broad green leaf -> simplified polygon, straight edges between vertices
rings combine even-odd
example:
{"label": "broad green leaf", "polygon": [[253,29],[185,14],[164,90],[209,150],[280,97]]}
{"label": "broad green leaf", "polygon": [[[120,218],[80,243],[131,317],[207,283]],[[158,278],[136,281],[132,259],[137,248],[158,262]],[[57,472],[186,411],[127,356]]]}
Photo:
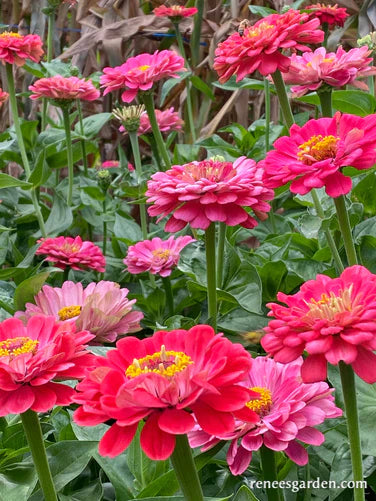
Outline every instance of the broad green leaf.
{"label": "broad green leaf", "polygon": [[262,17],[266,17],[270,15],[271,14],[276,14],[277,12],[276,10],[266,7],[254,5],[251,5],[250,4],[249,9],[253,14],[259,15]]}
{"label": "broad green leaf", "polygon": [[[142,498],[143,501],[186,501],[186,498],[182,496],[160,496],[158,497],[152,497]],[[223,498],[213,497],[203,497],[204,501],[229,501],[232,497],[233,496],[228,496]],[[139,501],[139,498],[134,498],[132,499],[128,501]]]}
{"label": "broad green leaf", "polygon": [[0,472],[0,501],[19,501],[28,500],[31,493],[32,492],[37,481],[37,477],[34,466],[33,464],[24,462],[20,463],[14,463],[8,466],[5,470]]}
{"label": "broad green leaf", "polygon": [[[111,113],[99,113],[92,115],[83,119],[83,124],[84,136],[89,139],[91,139],[97,136],[103,126],[111,119],[112,115]],[[81,130],[79,121],[77,122],[74,129],[75,133],[79,136],[81,135]]]}
{"label": "broad green leaf", "polygon": [[[374,113],[376,106],[376,100],[371,94],[358,90],[340,90],[332,92],[332,104],[334,109],[346,113],[354,114],[360,116],[365,116]],[[319,106],[320,104],[319,98],[316,92],[296,99],[297,100]]]}
{"label": "broad green leaf", "polygon": [[32,188],[32,184],[18,179],[4,173],[0,173],[0,189],[4,188],[15,187],[21,187],[27,189],[28,189]]}
{"label": "broad green leaf", "polygon": [[59,196],[55,196],[53,206],[45,225],[46,229],[46,233],[51,237],[60,234],[72,225],[73,219],[72,209],[66,205],[66,201]]}
{"label": "broad green leaf", "polygon": [[167,80],[166,81],[163,85],[162,87],[160,101],[160,106],[163,106],[166,98],[168,94],[174,87],[182,82],[182,81],[191,76],[191,72],[187,71],[182,73],[181,73],[178,78],[171,78]]}
{"label": "broad green leaf", "polygon": [[142,240],[142,236],[140,227],[135,221],[126,218],[117,213],[115,217],[114,232],[115,236],[120,239],[124,239],[126,241],[130,243],[136,242]]}
{"label": "broad green leaf", "polygon": [[237,492],[235,496],[232,501],[260,501],[247,486],[243,485]]}
{"label": "broad green leaf", "polygon": [[44,184],[45,184],[51,174],[51,171],[48,166],[45,159],[45,150],[42,150],[39,154],[35,163],[35,165],[28,180],[28,182],[32,183],[35,188]]}
{"label": "broad green leaf", "polygon": [[96,479],[98,480],[93,481],[79,489],[70,492],[66,495],[59,492],[59,501],[103,501],[103,487],[100,479]]}
{"label": "broad green leaf", "polygon": [[376,213],[376,199],[374,195],[376,191],[376,172],[371,172],[360,181],[352,190],[352,195],[353,199],[355,198],[358,202],[362,203],[364,207],[364,211],[366,215],[372,215]]}
{"label": "broad green leaf", "polygon": [[43,62],[41,63],[47,72],[49,76],[62,75],[60,76],[68,77],[72,75],[72,65],[69,63],[65,63],[59,59],[55,59],[50,62]]}
{"label": "broad green leaf", "polygon": [[34,296],[39,292],[43,285],[46,281],[51,271],[49,271],[40,273],[29,278],[20,283],[17,287],[14,294],[14,305],[17,310],[24,310],[24,307],[27,302],[34,302]]}
{"label": "broad green leaf", "polygon": [[190,79],[192,85],[212,100],[216,100],[213,92],[209,85],[197,76],[193,75]]}

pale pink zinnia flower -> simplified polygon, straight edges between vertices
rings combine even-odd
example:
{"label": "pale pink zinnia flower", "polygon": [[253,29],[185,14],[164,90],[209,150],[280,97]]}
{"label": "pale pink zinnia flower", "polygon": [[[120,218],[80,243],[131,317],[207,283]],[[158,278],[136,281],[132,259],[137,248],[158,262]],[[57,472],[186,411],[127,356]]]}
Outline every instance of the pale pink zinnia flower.
{"label": "pale pink zinnia flower", "polygon": [[147,202],[154,204],[147,210],[151,216],[160,216],[159,220],[172,213],[170,218],[165,227],[165,231],[170,232],[179,231],[189,223],[193,228],[207,229],[212,222],[220,221],[229,226],[240,225],[247,228],[254,228],[258,222],[242,207],[250,207],[262,219],[271,207],[264,201],[272,199],[274,195],[273,191],[265,187],[263,181],[263,169],[252,160],[245,157],[240,157],[233,163],[210,159],[199,162],[195,161],[181,166],[175,165],[168,171],[154,173],[148,183],[148,188],[146,192]]}
{"label": "pale pink zinnia flower", "polygon": [[274,188],[280,187],[291,181],[290,189],[293,193],[306,194],[314,188],[325,187],[326,193],[333,198],[347,193],[351,190],[352,184],[351,178],[341,173],[342,167],[351,166],[360,170],[372,167],[376,162],[376,114],[370,115],[363,118],[348,114],[341,114],[337,112],[333,118],[321,118],[317,120],[310,120],[301,127],[295,124],[290,128],[290,135],[279,138],[273,145],[275,149],[269,152],[264,160],[259,163],[265,168],[265,176],[264,181],[267,186]]}
{"label": "pale pink zinnia flower", "polygon": [[318,18],[320,21],[320,25],[325,23],[331,26],[338,26],[343,27],[345,19],[350,15],[347,12],[346,8],[338,7],[338,4],[332,5],[328,5],[321,3],[317,3],[305,7],[306,10],[311,10],[310,18]]}
{"label": "pale pink zinnia flower", "polygon": [[165,277],[170,275],[173,268],[177,265],[180,258],[180,253],[183,248],[195,240],[189,236],[183,236],[175,238],[171,236],[164,241],[157,237],[150,240],[146,240],[139,242],[134,245],[129,247],[124,263],[127,267],[129,273],[136,274],[147,272]]}
{"label": "pale pink zinnia flower", "polygon": [[[182,126],[184,125],[184,121],[180,118],[177,112],[175,112],[173,107],[165,110],[160,110],[156,109],[155,112],[159,130],[162,132],[178,131],[182,130]],[[145,111],[140,117],[140,124],[139,128],[137,132],[138,135],[146,134],[152,132],[152,129],[149,118]],[[119,132],[125,132],[124,125],[119,128]]]}
{"label": "pale pink zinnia flower", "polygon": [[78,99],[86,101],[93,101],[99,98],[100,94],[100,91],[96,89],[90,80],[81,79],[75,76],[68,77],[64,77],[60,75],[56,75],[51,77],[39,79],[32,85],[28,87],[32,92],[30,98],[34,100],[42,98],[47,98],[59,101],[70,101]]}
{"label": "pale pink zinnia flower", "polygon": [[323,42],[324,36],[324,31],[316,29],[321,22],[317,19],[309,19],[308,14],[292,10],[282,14],[272,14],[258,21],[253,25],[245,29],[243,34],[234,33],[217,47],[215,54],[214,68],[218,73],[220,82],[225,83],[232,75],[236,75],[237,82],[257,70],[263,75],[271,74],[278,70],[285,72],[289,69],[290,59],[281,53],[281,49],[309,51],[307,44]]}
{"label": "pale pink zinnia flower", "polygon": [[136,300],[129,300],[127,296],[129,291],[125,288],[120,288],[119,284],[107,281],[101,281],[97,283],[91,283],[85,288],[79,283],[65,281],[61,288],[45,285],[39,293],[34,298],[36,304],[26,303],[26,312],[18,312],[14,315],[24,321],[35,315],[53,316],[58,321],[74,321],[77,329],[90,331],[95,337],[90,344],[96,344],[106,342],[114,342],[118,336],[136,332],[141,330],[140,321],[144,316],[140,311],[131,311]]}
{"label": "pale pink zinnia flower", "polygon": [[0,33],[0,60],[3,64],[8,63],[12,64],[14,63],[18,66],[23,66],[28,58],[29,59],[34,62],[39,62],[44,52],[42,48],[43,43],[39,35],[27,35],[23,36],[18,33],[5,31],[6,32]]}
{"label": "pale pink zinnia flower", "polygon": [[130,58],[122,65],[114,68],[108,67],[103,70],[104,75],[101,76],[100,81],[104,89],[104,95],[112,91],[120,89],[126,89],[122,94],[122,100],[129,103],[136,97],[139,91],[146,91],[152,88],[153,84],[158,81],[165,78],[179,78],[178,72],[185,71],[184,64],[184,59],[173,51],[169,50],[155,51],[153,54],[145,53]]}
{"label": "pale pink zinnia flower", "polygon": [[250,400],[246,405],[246,409],[255,411],[259,416],[259,420],[256,424],[238,419],[235,432],[213,437],[202,431],[194,431],[189,434],[191,447],[203,446],[203,450],[207,450],[221,440],[232,440],[227,455],[227,459],[231,472],[235,475],[243,473],[247,468],[252,458],[252,452],[260,449],[262,445],[274,451],[284,451],[288,457],[298,465],[304,465],[308,463],[308,452],[300,442],[307,444],[318,446],[324,442],[325,434],[313,427],[322,423],[326,418],[335,418],[342,415],[342,410],[336,407],[332,394],[333,390],[324,382],[305,384],[301,382],[300,372],[302,360],[284,365],[265,357],[255,357],[247,383],[252,391],[257,392],[259,396]]}
{"label": "pale pink zinnia flower", "polygon": [[9,96],[9,94],[8,93],[4,91],[0,88],[0,107],[8,100]]}
{"label": "pale pink zinnia flower", "polygon": [[186,7],[178,5],[174,5],[170,6],[163,5],[158,7],[153,10],[154,15],[158,17],[168,17],[173,19],[177,19],[185,17],[189,17],[195,15],[198,11],[196,7]]}
{"label": "pale pink zinnia flower", "polygon": [[335,53],[331,52],[327,53],[324,47],[319,48],[312,52],[305,52],[301,57],[294,54],[290,57],[291,64],[287,73],[282,74],[284,81],[288,84],[294,84],[291,88],[294,97],[299,97],[303,95],[307,92],[317,90],[324,84],[334,87],[342,87],[348,84],[365,90],[369,90],[367,84],[356,79],[363,78],[376,74],[376,68],[372,66],[373,58],[369,57],[371,53],[367,46],[351,49],[347,52],[340,46]]}
{"label": "pale pink zinnia flower", "polygon": [[81,237],[78,236],[74,238],[61,236],[53,238],[43,238],[38,241],[41,245],[36,251],[36,255],[47,255],[46,260],[52,262],[58,267],[62,269],[69,267],[76,270],[81,270],[92,269],[101,272],[105,272],[105,259],[100,248],[90,241],[82,241]]}
{"label": "pale pink zinnia flower", "polygon": [[351,365],[357,375],[368,383],[376,383],[376,356],[373,352],[376,348],[376,276],[362,266],[355,265],[344,270],[340,277],[333,279],[325,275],[318,275],[315,280],[311,280],[302,285],[299,292],[291,296],[278,292],[277,300],[288,306],[272,303],[267,305],[271,310],[268,315],[274,317],[265,329],[267,333],[261,340],[262,347],[279,362],[286,363],[293,361],[305,351],[309,354],[303,363],[302,372],[303,380],[308,382],[325,380],[327,372],[327,362],[336,365],[341,361]]}

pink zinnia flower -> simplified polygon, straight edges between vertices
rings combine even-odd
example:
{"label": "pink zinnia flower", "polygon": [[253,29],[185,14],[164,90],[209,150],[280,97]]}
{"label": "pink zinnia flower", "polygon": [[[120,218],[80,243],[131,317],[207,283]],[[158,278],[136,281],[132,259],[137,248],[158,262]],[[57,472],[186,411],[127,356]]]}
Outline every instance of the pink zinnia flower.
{"label": "pink zinnia flower", "polygon": [[270,187],[275,188],[282,186],[292,180],[290,189],[293,193],[306,194],[312,189],[324,187],[328,196],[335,197],[348,193],[352,186],[351,178],[344,175],[341,171],[342,167],[351,166],[360,170],[372,167],[376,162],[376,115],[370,115],[363,118],[348,114],[341,114],[337,112],[333,118],[321,118],[317,120],[310,120],[301,127],[295,124],[290,128],[290,135],[279,138],[273,145],[275,149],[269,152],[264,160],[259,163],[265,168],[265,184]]}
{"label": "pink zinnia flower", "polygon": [[179,78],[178,71],[185,71],[184,64],[184,59],[173,51],[167,50],[163,50],[150,54],[146,53],[130,58],[122,65],[114,68],[108,67],[103,70],[104,75],[101,76],[100,81],[104,89],[104,95],[114,90],[122,89],[126,89],[122,94],[122,100],[129,103],[136,97],[139,91],[145,91],[151,89],[154,83],[165,78]]}
{"label": "pink zinnia flower", "polygon": [[[165,110],[160,110],[156,109],[155,111],[158,127],[161,132],[165,132],[176,131],[182,130],[182,126],[184,125],[184,121],[180,118],[177,112],[175,112],[173,107]],[[146,134],[152,132],[152,129],[149,118],[145,111],[140,117],[140,125],[137,134],[139,135]],[[126,132],[124,126],[119,127],[119,132]]]}
{"label": "pink zinnia flower", "polygon": [[177,18],[190,17],[196,14],[198,11],[196,7],[192,7],[188,8],[183,6],[177,5],[173,5],[170,7],[164,5],[159,7],[158,7],[153,10],[154,15],[158,17],[162,17]]}
{"label": "pink zinnia flower", "polygon": [[121,289],[118,283],[106,281],[101,281],[97,283],[91,283],[84,289],[81,283],[74,283],[70,281],[65,281],[61,288],[45,285],[39,293],[34,298],[36,304],[26,303],[26,312],[17,312],[15,316],[24,320],[36,315],[52,316],[58,321],[73,321],[78,329],[90,331],[95,337],[90,344],[97,344],[107,342],[114,342],[118,336],[123,335],[141,330],[140,321],[144,316],[140,311],[131,311],[136,300],[129,300],[127,296],[129,291],[125,288]]}
{"label": "pink zinnia flower", "polygon": [[86,345],[94,336],[88,332],[76,332],[73,325],[58,323],[51,317],[34,317],[24,326],[21,320],[13,318],[8,319],[0,323],[0,416],[23,413],[30,409],[37,412],[45,412],[49,410],[55,405],[69,405],[75,392],[70,386],[59,383],[65,379],[81,379],[89,368],[93,368],[95,359],[86,349]]}
{"label": "pink zinnia flower", "polygon": [[14,63],[18,66],[23,66],[28,58],[29,59],[34,62],[39,62],[44,52],[42,48],[42,41],[39,35],[29,35],[23,36],[18,33],[5,31],[6,32],[0,33],[0,59],[3,64],[8,63],[12,64]]}
{"label": "pink zinnia flower", "polygon": [[136,274],[142,273],[147,271],[153,274],[157,274],[163,277],[169,276],[173,268],[177,265],[180,258],[180,253],[183,248],[195,240],[189,236],[183,236],[175,238],[171,236],[164,241],[157,237],[150,240],[146,240],[139,242],[128,248],[127,256],[124,260],[130,274]]}
{"label": "pink zinnia flower", "polygon": [[[108,352],[107,358],[98,357],[97,366],[77,387],[80,392],[74,400],[82,406],[74,414],[75,423],[86,426],[96,425],[111,419],[115,421],[100,441],[99,450],[101,455],[113,457],[124,451],[133,439],[140,421],[146,420],[140,436],[141,447],[150,458],[156,460],[166,460],[174,451],[176,435],[184,434],[192,430],[197,423],[209,434],[219,434],[233,431],[235,424],[233,413],[244,406],[252,392],[239,384],[251,366],[252,360],[247,351],[239,344],[234,344],[220,334],[216,335],[210,326],[198,325],[189,330],[159,331],[151,337],[140,340],[134,337],[126,337],[117,342],[117,348]],[[254,412],[248,411],[248,419],[254,423],[258,417]]]}
{"label": "pink zinnia flower", "polygon": [[287,306],[271,303],[267,305],[271,310],[268,315],[275,317],[265,329],[267,333],[261,340],[262,347],[278,361],[284,363],[293,361],[305,351],[309,354],[302,367],[302,376],[304,381],[309,382],[325,380],[327,372],[327,362],[336,365],[341,361],[352,366],[357,375],[368,383],[376,383],[376,356],[373,352],[376,348],[376,276],[363,267],[358,265],[346,268],[339,278],[332,279],[324,275],[318,275],[315,280],[307,281],[295,295],[288,296],[280,291],[277,296],[278,301],[285,303]]}
{"label": "pink zinnia flower", "polygon": [[166,225],[165,231],[172,232],[179,231],[189,223],[194,228],[207,229],[212,222],[221,221],[230,226],[240,225],[247,228],[254,228],[258,222],[242,207],[251,207],[259,217],[264,217],[266,212],[270,211],[270,206],[264,201],[273,199],[273,191],[265,187],[262,181],[263,171],[254,161],[245,157],[241,157],[233,163],[219,161],[211,159],[199,162],[195,161],[181,166],[172,166],[171,170],[155,173],[149,182],[146,193],[148,197],[147,202],[155,204],[147,210],[151,216],[160,216],[158,221],[169,214],[173,213]]}
{"label": "pink zinnia flower", "polygon": [[365,77],[376,74],[376,68],[372,66],[373,58],[368,56],[372,53],[367,46],[351,49],[347,52],[340,46],[335,53],[331,52],[327,53],[324,47],[319,48],[312,52],[307,52],[300,56],[293,54],[290,59],[291,63],[288,72],[283,74],[283,78],[286,83],[295,85],[291,88],[294,97],[298,97],[303,95],[307,92],[317,90],[324,84],[334,87],[342,87],[349,84],[364,90],[368,90],[368,85],[355,79]]}
{"label": "pink zinnia flower", "polygon": [[92,269],[101,272],[105,272],[105,259],[100,248],[89,241],[82,241],[81,237],[78,236],[74,238],[61,236],[54,238],[43,238],[38,241],[41,245],[36,251],[36,255],[47,255],[46,260],[52,262],[59,268],[64,269],[68,266],[75,270],[81,270]]}
{"label": "pink zinnia flower", "polygon": [[342,415],[342,410],[336,407],[332,394],[333,390],[324,382],[305,384],[301,382],[300,372],[302,360],[284,365],[265,357],[258,357],[253,360],[252,369],[249,373],[248,385],[252,391],[257,392],[258,396],[252,399],[246,404],[246,408],[255,411],[259,416],[259,421],[255,424],[238,419],[235,432],[214,437],[202,431],[194,431],[189,434],[191,447],[204,446],[202,450],[207,450],[221,440],[232,440],[227,455],[227,459],[231,472],[235,475],[243,473],[248,466],[252,458],[252,452],[260,449],[262,445],[275,451],[284,451],[289,458],[300,466],[308,463],[308,454],[302,443],[319,446],[324,442],[325,438],[322,432],[314,428],[328,418],[334,418]]}
{"label": "pink zinnia flower", "polygon": [[101,164],[101,169],[104,169],[115,168],[119,167],[120,163],[119,161],[113,160],[109,160],[104,162]]}
{"label": "pink zinnia flower", "polygon": [[338,7],[338,4],[332,5],[326,5],[322,3],[317,3],[305,7],[305,9],[314,11],[310,13],[310,19],[314,18],[318,18],[320,20],[320,24],[326,23],[331,26],[335,25],[342,27],[344,24],[345,19],[350,15],[347,12],[346,8],[342,8]]}
{"label": "pink zinnia flower", "polygon": [[258,21],[252,26],[245,29],[243,35],[236,32],[219,45],[215,52],[214,68],[218,73],[220,82],[225,83],[232,75],[236,75],[238,81],[257,70],[263,75],[273,74],[277,69],[286,73],[290,64],[289,58],[281,53],[282,49],[309,51],[307,44],[323,42],[325,32],[316,29],[321,22],[317,19],[309,19],[309,15],[294,10],[290,10],[284,14],[272,14]]}
{"label": "pink zinnia flower", "polygon": [[32,92],[30,98],[34,100],[42,98],[48,98],[57,101],[72,101],[78,99],[86,101],[94,101],[100,97],[100,91],[96,89],[90,80],[81,79],[75,76],[68,77],[64,77],[60,75],[56,75],[51,77],[38,79],[33,85],[29,86],[29,88]]}
{"label": "pink zinnia flower", "polygon": [[9,94],[8,93],[4,91],[0,88],[0,107],[8,100],[9,96]]}

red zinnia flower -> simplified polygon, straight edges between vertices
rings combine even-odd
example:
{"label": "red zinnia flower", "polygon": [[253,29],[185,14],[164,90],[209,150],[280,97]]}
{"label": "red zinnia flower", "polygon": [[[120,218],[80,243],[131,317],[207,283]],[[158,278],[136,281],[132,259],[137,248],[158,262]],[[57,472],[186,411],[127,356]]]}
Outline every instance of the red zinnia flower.
{"label": "red zinnia flower", "polygon": [[[111,419],[116,420],[102,438],[99,445],[100,454],[113,457],[124,451],[133,439],[139,422],[146,419],[140,438],[141,447],[152,460],[164,460],[173,453],[175,445],[175,436],[191,431],[198,422],[202,429],[211,434],[219,434],[233,431],[235,422],[233,413],[242,408],[253,393],[239,384],[251,366],[252,360],[247,351],[239,344],[234,344],[220,334],[216,335],[210,326],[198,325],[187,331],[156,332],[152,337],[140,340],[134,337],[127,337],[117,342],[117,348],[108,352],[106,359],[98,356],[97,367],[76,387],[80,392],[74,400],[82,405],[73,415],[76,423],[87,426],[99,424]],[[252,423],[258,419],[257,414],[249,410],[246,418]]]}
{"label": "red zinnia flower", "polygon": [[314,11],[310,13],[310,19],[314,18],[318,18],[320,20],[320,24],[326,23],[329,25],[334,25],[342,27],[344,24],[345,19],[350,15],[347,12],[346,8],[342,8],[338,7],[338,4],[332,5],[326,5],[322,3],[316,3],[318,4],[313,4],[305,8],[305,9]]}
{"label": "red zinnia flower", "polygon": [[183,6],[178,5],[174,5],[170,7],[164,5],[154,9],[153,12],[155,16],[160,17],[178,18],[189,17],[195,15],[199,10],[195,7],[188,8]]}
{"label": "red zinnia flower", "polygon": [[42,41],[39,35],[28,35],[24,36],[14,32],[6,32],[0,33],[0,59],[4,65],[5,62],[12,64],[14,63],[18,66],[23,66],[28,58],[37,64],[40,60],[44,52],[42,48]]}
{"label": "red zinnia flower", "polygon": [[64,77],[60,75],[56,75],[51,77],[39,79],[32,85],[28,88],[34,93],[29,97],[32,99],[47,98],[59,101],[70,101],[78,99],[88,101],[93,101],[99,98],[100,94],[100,91],[96,89],[90,80],[81,79],[75,76],[68,77]]}

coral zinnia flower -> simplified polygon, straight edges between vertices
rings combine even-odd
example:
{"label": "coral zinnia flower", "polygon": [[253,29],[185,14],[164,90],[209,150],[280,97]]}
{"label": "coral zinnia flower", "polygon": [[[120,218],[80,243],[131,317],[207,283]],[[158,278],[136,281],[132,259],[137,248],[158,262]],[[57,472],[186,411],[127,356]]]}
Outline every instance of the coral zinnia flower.
{"label": "coral zinnia flower", "polygon": [[147,201],[155,203],[147,210],[151,216],[161,215],[159,220],[173,212],[165,227],[165,231],[171,232],[179,231],[189,223],[194,228],[207,229],[212,222],[221,221],[230,226],[241,225],[247,228],[252,228],[257,225],[257,221],[241,207],[251,207],[259,217],[264,217],[266,212],[270,211],[270,206],[264,201],[273,199],[273,191],[265,187],[262,181],[263,169],[252,160],[245,157],[241,157],[233,163],[219,161],[212,159],[191,163],[180,166],[174,166],[168,171],[155,173],[148,182]]}
{"label": "coral zinnia flower", "polygon": [[74,390],[69,386],[55,382],[67,379],[81,379],[89,368],[94,367],[95,357],[86,350],[85,346],[94,336],[88,332],[76,332],[73,325],[58,323],[51,317],[34,317],[24,326],[21,320],[13,318],[8,319],[0,323],[0,416],[11,414],[20,414],[30,409],[37,412],[45,412],[49,410],[55,405],[66,405],[71,403]]}
{"label": "coral zinnia flower", "polygon": [[182,236],[175,239],[172,235],[164,241],[157,237],[150,240],[146,240],[139,242],[128,248],[127,256],[124,260],[130,274],[136,274],[142,273],[147,271],[153,274],[157,274],[163,277],[169,276],[173,268],[177,265],[180,258],[180,253],[183,248],[195,240],[189,236]]}
{"label": "coral zinnia flower", "polygon": [[178,20],[184,17],[190,17],[194,15],[198,12],[198,9],[195,7],[188,8],[183,6],[178,5],[174,5],[170,7],[164,5],[159,7],[158,7],[153,10],[154,15],[158,17],[168,17],[173,19],[173,20],[177,19]]}
{"label": "coral zinnia flower", "polygon": [[0,107],[8,100],[9,96],[9,94],[8,93],[4,91],[0,88]]}
{"label": "coral zinnia flower", "polygon": [[122,100],[129,103],[137,96],[138,91],[145,91],[151,89],[154,83],[164,78],[179,78],[178,71],[185,71],[184,64],[184,59],[173,51],[167,50],[162,51],[157,51],[152,54],[145,53],[130,58],[122,65],[114,68],[108,67],[103,70],[104,75],[101,76],[100,82],[105,89],[104,95],[114,90],[126,88],[122,95]]}
{"label": "coral zinnia flower", "polygon": [[[182,129],[184,122],[179,116],[177,112],[175,112],[173,107],[165,110],[160,110],[156,109],[155,112],[159,130],[162,132],[178,131]],[[137,132],[138,135],[146,134],[153,131],[152,129],[149,118],[145,111],[140,117],[140,124],[139,128]],[[119,132],[125,132],[124,125],[119,128]]]}
{"label": "coral zinnia flower", "polygon": [[[220,334],[216,335],[210,326],[198,325],[187,331],[177,330],[169,332],[158,331],[151,337],[140,340],[134,337],[126,337],[117,342],[117,348],[108,352],[107,358],[98,358],[97,367],[76,387],[80,392],[75,398],[76,402],[83,405],[74,413],[74,421],[81,425],[92,426],[115,418],[115,422],[104,435],[99,444],[99,454],[113,457],[124,451],[133,439],[139,422],[146,420],[140,436],[141,447],[152,460],[164,460],[172,454],[175,446],[175,435],[185,434],[193,429],[197,421],[202,429],[211,434],[219,434],[233,431],[235,423],[233,413],[242,408],[253,393],[239,383],[251,367],[252,359],[240,344],[234,344]],[[253,423],[259,418],[255,413],[249,410],[247,417]]]}
{"label": "coral zinnia flower", "polygon": [[235,475],[243,473],[248,466],[252,458],[252,451],[256,451],[263,445],[275,451],[284,451],[290,459],[299,465],[304,465],[308,463],[308,454],[306,450],[299,442],[318,446],[324,442],[325,436],[313,427],[321,423],[326,419],[342,416],[342,410],[335,406],[334,397],[330,394],[334,391],[324,382],[308,384],[301,383],[300,372],[302,360],[284,365],[265,357],[258,357],[253,360],[252,369],[249,373],[249,385],[252,391],[257,392],[258,396],[252,399],[246,404],[246,408],[253,410],[259,415],[259,422],[252,424],[238,420],[235,432],[217,437],[211,437],[203,431],[194,431],[189,434],[191,447],[203,446],[204,451],[218,443],[220,439],[232,440],[227,455],[227,459],[231,472]]}
{"label": "coral zinnia flower", "polygon": [[287,84],[295,84],[291,89],[294,96],[298,97],[303,95],[307,92],[317,90],[324,84],[334,87],[342,87],[349,84],[367,91],[369,87],[363,82],[357,81],[356,79],[376,74],[376,68],[371,65],[373,61],[373,57],[368,57],[372,52],[365,46],[359,48],[354,48],[347,52],[340,47],[337,49],[336,53],[331,52],[327,53],[324,47],[319,48],[313,52],[307,52],[300,56],[293,54],[290,59],[291,63],[288,72],[283,74],[283,78]]}
{"label": "coral zinnia flower", "polygon": [[5,31],[6,32],[0,33],[0,59],[3,64],[8,63],[12,64],[14,63],[18,66],[23,66],[28,58],[29,59],[34,62],[39,62],[44,52],[42,48],[42,41],[39,35],[29,35],[23,36],[18,33]]}
{"label": "coral zinnia flower", "polygon": [[376,134],[376,115],[370,115],[363,118],[348,114],[341,115],[338,111],[333,118],[321,118],[317,120],[310,120],[302,127],[295,124],[290,128],[290,135],[279,138],[273,145],[275,149],[269,152],[264,160],[259,163],[265,168],[265,185],[275,188],[282,186],[292,180],[290,189],[293,193],[306,194],[313,188],[320,188],[325,186],[326,193],[333,198],[348,193],[351,189],[352,183],[351,178],[344,175],[340,170],[347,165],[360,170],[372,167],[376,162],[376,152],[375,148]]}
{"label": "coral zinnia flower", "polygon": [[322,3],[318,3],[305,7],[305,9],[314,11],[310,13],[310,19],[314,18],[318,18],[320,20],[320,24],[326,23],[331,26],[335,25],[343,27],[345,19],[350,15],[347,12],[346,8],[342,8],[338,7],[338,4],[332,5],[326,5]]}
{"label": "coral zinnia flower", "polygon": [[376,276],[363,267],[357,265],[345,269],[339,278],[332,279],[324,275],[318,275],[315,280],[307,281],[296,294],[289,296],[279,292],[277,296],[278,301],[285,303],[287,306],[271,303],[267,305],[271,310],[268,315],[275,317],[265,329],[267,333],[262,339],[261,343],[264,349],[280,362],[286,363],[294,360],[306,350],[309,356],[304,362],[302,369],[303,380],[309,382],[326,379],[327,363],[336,364],[341,361],[351,365],[358,376],[368,383],[376,383],[376,356],[373,352],[376,348]]}
{"label": "coral zinnia flower", "polygon": [[42,238],[37,242],[42,244],[36,251],[36,255],[47,255],[46,260],[54,263],[59,268],[64,269],[68,266],[76,270],[81,270],[92,269],[101,272],[105,272],[105,259],[100,248],[89,241],[82,241],[81,237],[78,236],[74,238],[61,236],[54,238]]}
{"label": "coral zinnia flower", "polygon": [[110,160],[103,162],[101,165],[101,169],[118,168],[120,164],[120,162],[115,160]]}
{"label": "coral zinnia flower", "polygon": [[308,20],[309,16],[294,10],[290,10],[284,14],[272,14],[260,20],[253,25],[245,29],[243,35],[236,32],[219,45],[215,52],[214,68],[218,73],[220,82],[225,83],[232,75],[236,75],[238,81],[257,70],[263,75],[271,74],[278,70],[285,72],[289,69],[290,59],[281,53],[282,49],[310,51],[306,44],[323,42],[325,32],[316,29],[320,23],[318,19]]}
{"label": "coral zinnia flower", "polygon": [[32,91],[30,98],[34,100],[41,98],[48,98],[58,102],[72,101],[78,99],[86,101],[93,101],[99,98],[100,94],[100,91],[96,89],[90,80],[81,79],[75,76],[68,77],[64,77],[60,75],[56,75],[51,77],[38,79],[33,85],[29,86],[29,90]]}
{"label": "coral zinnia flower", "polygon": [[36,315],[43,315],[52,316],[61,321],[74,321],[78,330],[87,330],[96,336],[90,344],[96,344],[106,342],[114,342],[119,335],[123,335],[141,330],[140,321],[144,315],[140,312],[131,310],[137,300],[129,300],[127,296],[129,291],[125,288],[121,289],[118,283],[106,281],[101,281],[97,283],[91,283],[84,289],[81,283],[74,283],[70,281],[65,281],[61,288],[45,285],[35,297],[35,304],[26,303],[26,312],[17,312],[15,316],[24,320]]}

